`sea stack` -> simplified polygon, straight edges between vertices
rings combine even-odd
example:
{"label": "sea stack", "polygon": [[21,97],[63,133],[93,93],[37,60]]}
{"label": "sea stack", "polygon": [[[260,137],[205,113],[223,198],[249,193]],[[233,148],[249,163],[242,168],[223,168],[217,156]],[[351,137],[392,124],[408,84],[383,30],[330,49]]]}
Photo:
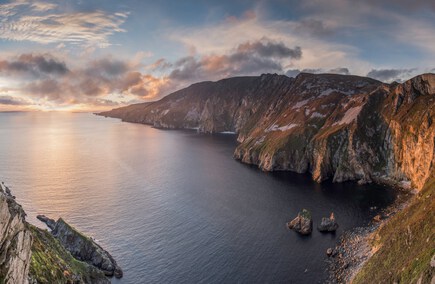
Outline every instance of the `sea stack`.
{"label": "sea stack", "polygon": [[307,235],[311,234],[313,225],[312,220],[311,213],[306,209],[301,209],[303,210],[299,212],[297,217],[291,221],[287,223],[288,228],[293,230],[303,235]]}
{"label": "sea stack", "polygon": [[335,213],[331,213],[329,218],[323,217],[321,223],[318,227],[318,230],[321,232],[335,232],[338,228],[339,226],[335,219],[334,214]]}

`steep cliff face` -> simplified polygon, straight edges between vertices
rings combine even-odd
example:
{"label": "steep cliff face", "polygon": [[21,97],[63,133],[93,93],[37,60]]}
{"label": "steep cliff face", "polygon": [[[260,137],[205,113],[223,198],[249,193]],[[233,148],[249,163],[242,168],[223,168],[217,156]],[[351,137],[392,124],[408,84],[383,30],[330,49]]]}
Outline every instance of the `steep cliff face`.
{"label": "steep cliff face", "polygon": [[25,213],[21,207],[3,184],[1,184],[0,187],[0,283],[28,283],[27,277],[30,265],[32,238],[31,232],[28,229],[25,222]]}
{"label": "steep cliff face", "polygon": [[316,181],[331,179],[336,182],[357,180],[363,183],[373,181],[399,184],[405,187],[412,186],[420,190],[434,164],[435,74],[420,75],[402,84],[395,83],[390,85],[365,77],[324,74],[313,74],[301,73],[295,79],[280,75],[264,75],[257,77],[230,78],[216,82],[199,83],[174,93],[156,102],[129,106],[102,113],[101,115],[120,118],[125,121],[144,123],[163,128],[195,128],[202,132],[235,131],[238,135],[239,144],[233,156],[243,162],[257,165],[264,170],[288,170],[301,173],[310,172]]}
{"label": "steep cliff face", "polygon": [[138,104],[116,109],[101,113],[101,115],[120,118],[125,121],[132,122],[150,124],[157,128],[182,129],[198,129],[202,132],[211,133],[226,131],[233,131],[238,132],[247,125],[256,112],[276,96],[287,91],[293,79],[285,76],[271,75],[263,75],[259,77],[241,77],[226,79],[216,82],[206,82],[198,83],[169,95],[157,102]]}

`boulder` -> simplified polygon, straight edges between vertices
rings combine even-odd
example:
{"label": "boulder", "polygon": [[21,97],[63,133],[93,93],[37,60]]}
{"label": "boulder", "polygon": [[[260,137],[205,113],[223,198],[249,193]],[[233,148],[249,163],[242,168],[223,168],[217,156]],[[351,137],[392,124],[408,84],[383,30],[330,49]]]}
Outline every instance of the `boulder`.
{"label": "boulder", "polygon": [[288,228],[293,230],[303,235],[307,235],[311,234],[312,230],[312,226],[313,226],[311,214],[308,210],[304,209],[300,212],[299,212],[297,217],[291,221],[287,223]]}
{"label": "boulder", "polygon": [[318,230],[321,232],[335,232],[338,228],[339,226],[335,219],[334,214],[332,212],[329,218],[323,217],[321,223],[318,227]]}

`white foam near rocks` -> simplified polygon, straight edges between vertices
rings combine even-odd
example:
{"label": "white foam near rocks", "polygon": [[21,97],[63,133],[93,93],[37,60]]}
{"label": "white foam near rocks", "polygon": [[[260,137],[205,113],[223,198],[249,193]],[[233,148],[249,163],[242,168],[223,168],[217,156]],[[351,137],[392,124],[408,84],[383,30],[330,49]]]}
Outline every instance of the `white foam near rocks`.
{"label": "white foam near rocks", "polygon": [[219,134],[236,134],[236,132],[232,131],[222,131],[224,132],[219,132]]}

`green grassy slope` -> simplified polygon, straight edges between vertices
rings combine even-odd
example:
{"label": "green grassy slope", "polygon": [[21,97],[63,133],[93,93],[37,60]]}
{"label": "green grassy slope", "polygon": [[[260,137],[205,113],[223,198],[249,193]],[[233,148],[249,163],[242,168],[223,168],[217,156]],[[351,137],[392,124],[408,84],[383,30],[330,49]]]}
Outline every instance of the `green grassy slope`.
{"label": "green grassy slope", "polygon": [[39,283],[110,283],[103,273],[97,269],[83,262],[76,260],[69,252],[64,249],[57,239],[54,238],[48,231],[40,229],[32,225],[28,224],[33,236],[32,253],[29,275],[32,280],[36,280]]}
{"label": "green grassy slope", "polygon": [[421,279],[421,283],[430,283],[433,279],[435,282],[435,268],[430,265],[431,258],[435,255],[435,175],[432,176],[421,191],[414,197],[409,206],[394,216],[379,230],[372,243],[373,247],[378,249],[374,255],[372,256],[355,277],[353,283],[416,283]]}

